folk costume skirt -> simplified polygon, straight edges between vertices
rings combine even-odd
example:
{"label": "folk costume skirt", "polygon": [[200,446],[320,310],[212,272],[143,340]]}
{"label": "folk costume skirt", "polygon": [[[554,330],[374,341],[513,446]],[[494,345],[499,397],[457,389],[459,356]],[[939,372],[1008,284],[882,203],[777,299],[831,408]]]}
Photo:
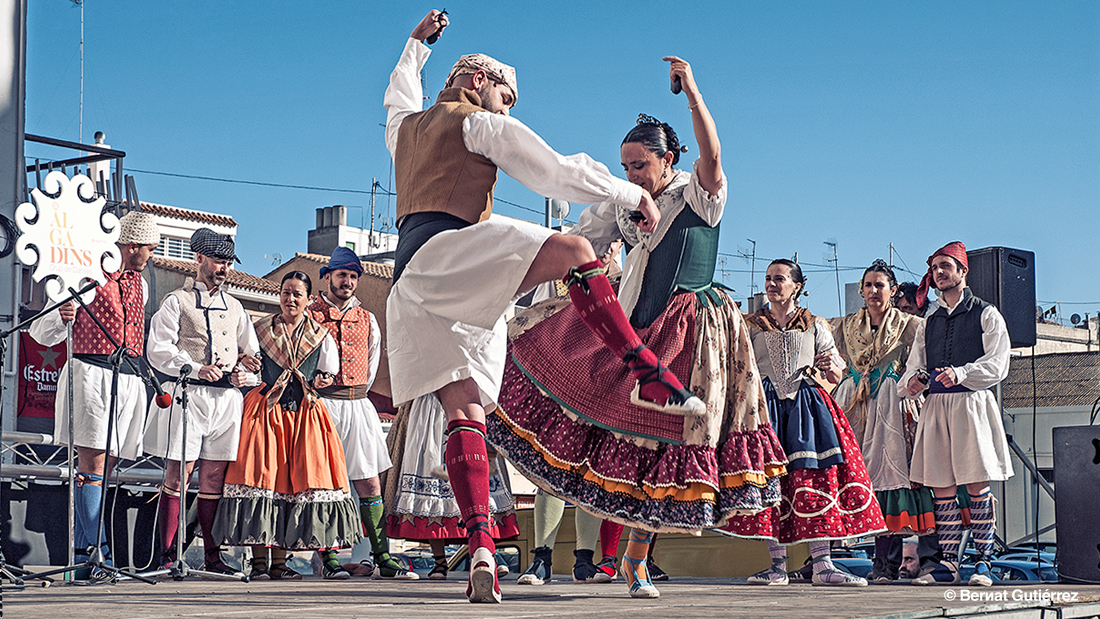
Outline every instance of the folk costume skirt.
{"label": "folk costume skirt", "polygon": [[760,380],[743,318],[729,297],[720,290],[675,294],[664,312],[648,327],[638,331],[642,341],[708,405],[702,417],[670,414],[632,405],[629,398],[636,381],[621,359],[615,358],[585,327],[567,297],[550,299],[519,314],[509,325],[509,350],[499,408],[487,417],[488,441],[537,486],[596,515],[644,530],[690,532],[723,525],[734,513],[756,513],[779,503],[779,476],[784,473],[786,461],[781,446],[768,421]]}
{"label": "folk costume skirt", "polygon": [[241,437],[237,458],[227,469],[223,494],[218,506],[213,532],[219,543],[231,545],[262,545],[293,549],[328,549],[353,546],[363,535],[357,504],[350,493],[343,449],[329,415],[320,401],[303,400],[297,411],[290,411],[277,404],[268,406],[263,385],[251,390],[244,398]]}
{"label": "folk costume skirt", "polygon": [[[448,479],[443,479],[446,423],[444,410],[434,395],[425,395],[400,406],[386,441],[395,464],[387,473],[385,503],[387,511],[387,530],[391,537],[424,542],[438,540],[465,544],[469,537]],[[516,538],[520,533],[511,491],[499,469],[491,468],[489,482],[489,534],[496,540]]]}
{"label": "folk costume skirt", "polygon": [[[772,539],[786,545],[809,541],[848,539],[885,532],[886,526],[857,443],[843,412],[829,394],[822,389],[804,382],[794,400],[769,399],[769,405],[777,417],[821,420],[815,423],[832,423],[829,434],[836,434],[843,461],[821,468],[794,468],[781,480],[782,501],[779,505],[754,516],[734,516],[721,532],[738,537]],[[813,411],[793,410],[804,406],[813,407]],[[785,436],[794,435],[788,431]]]}

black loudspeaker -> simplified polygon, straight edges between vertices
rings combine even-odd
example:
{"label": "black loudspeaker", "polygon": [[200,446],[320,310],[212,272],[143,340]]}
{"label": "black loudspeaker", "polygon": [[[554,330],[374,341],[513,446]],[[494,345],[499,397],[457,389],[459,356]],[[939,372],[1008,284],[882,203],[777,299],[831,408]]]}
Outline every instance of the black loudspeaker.
{"label": "black loudspeaker", "polygon": [[968,251],[968,268],[967,283],[973,294],[997,307],[1005,320],[1013,348],[1030,347],[1036,344],[1035,288],[1034,252],[1000,247],[993,247]]}
{"label": "black loudspeaker", "polygon": [[1055,506],[1057,529],[1057,566],[1062,581],[1100,583],[1100,491],[1100,430],[1100,426],[1053,427],[1054,470],[1056,499]]}

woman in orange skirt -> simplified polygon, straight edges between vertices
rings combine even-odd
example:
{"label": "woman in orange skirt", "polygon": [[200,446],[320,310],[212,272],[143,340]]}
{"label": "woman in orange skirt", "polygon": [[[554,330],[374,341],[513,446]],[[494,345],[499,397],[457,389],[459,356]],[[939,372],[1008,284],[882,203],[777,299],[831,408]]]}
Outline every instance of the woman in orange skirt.
{"label": "woman in orange skirt", "polygon": [[[340,570],[334,549],[353,545],[361,538],[361,526],[356,504],[350,493],[342,446],[329,417],[315,390],[329,385],[339,365],[338,350],[328,331],[305,312],[312,286],[307,274],[295,270],[282,278],[280,296],[281,314],[265,317],[255,323],[263,361],[258,386],[244,398],[241,438],[237,459],[228,466],[224,491],[215,520],[214,534],[224,545],[253,545],[251,579],[297,579],[301,576],[286,566],[286,550],[321,550],[326,570]],[[254,376],[234,373],[233,382],[241,387],[255,381]],[[268,567],[267,550],[271,547],[271,563]]]}

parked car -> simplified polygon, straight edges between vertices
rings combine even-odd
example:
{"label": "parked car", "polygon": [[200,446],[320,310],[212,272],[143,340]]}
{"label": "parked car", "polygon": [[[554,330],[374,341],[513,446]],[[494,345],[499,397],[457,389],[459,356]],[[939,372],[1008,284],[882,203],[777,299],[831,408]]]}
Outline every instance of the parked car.
{"label": "parked car", "polygon": [[[1059,578],[1056,568],[1053,564],[1047,562],[1021,561],[1000,559],[991,561],[991,574],[994,581],[1005,581],[1058,582]],[[973,574],[976,567],[972,564],[965,564],[960,566],[959,571],[961,582],[966,583]]]}

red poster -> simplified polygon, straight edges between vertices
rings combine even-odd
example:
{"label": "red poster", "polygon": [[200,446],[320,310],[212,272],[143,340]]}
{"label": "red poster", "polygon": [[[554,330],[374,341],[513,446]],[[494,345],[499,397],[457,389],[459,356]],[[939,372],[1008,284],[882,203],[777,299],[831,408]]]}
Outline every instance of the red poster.
{"label": "red poster", "polygon": [[66,346],[64,342],[53,347],[43,346],[37,342],[26,332],[20,332],[17,417],[30,417],[53,418],[55,397],[58,387],[58,378],[60,371],[66,360]]}

